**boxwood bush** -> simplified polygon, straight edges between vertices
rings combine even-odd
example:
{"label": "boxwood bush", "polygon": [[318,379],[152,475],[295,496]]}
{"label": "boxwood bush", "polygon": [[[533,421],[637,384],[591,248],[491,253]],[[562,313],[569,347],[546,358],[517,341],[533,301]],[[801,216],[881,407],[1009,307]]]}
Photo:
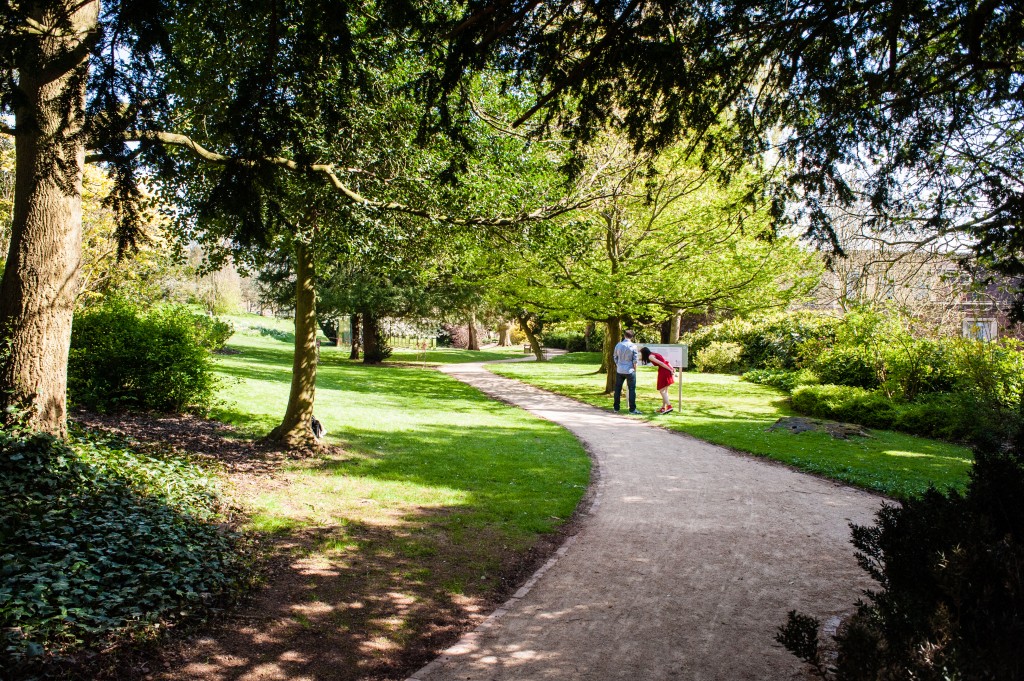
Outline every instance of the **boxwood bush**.
{"label": "boxwood bush", "polygon": [[125,300],[111,299],[99,307],[75,314],[68,366],[68,396],[74,404],[102,411],[121,409],[149,409],[168,412],[203,411],[209,407],[213,397],[214,384],[208,351],[230,335],[227,328],[183,306],[169,306],[144,312]]}
{"label": "boxwood bush", "polygon": [[203,617],[228,603],[251,582],[252,573],[239,536],[219,525],[221,509],[212,477],[197,466],[173,457],[142,453],[121,442],[73,429],[67,444],[46,435],[0,430],[0,669],[19,678],[71,664],[63,658],[86,649],[117,642],[154,629],[155,625]]}

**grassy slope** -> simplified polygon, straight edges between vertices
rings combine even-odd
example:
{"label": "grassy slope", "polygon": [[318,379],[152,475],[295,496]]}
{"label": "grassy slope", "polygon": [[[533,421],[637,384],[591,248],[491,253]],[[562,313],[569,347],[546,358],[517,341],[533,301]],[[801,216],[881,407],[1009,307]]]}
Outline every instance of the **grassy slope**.
{"label": "grassy slope", "polygon": [[[793,415],[785,394],[773,388],[744,382],[733,376],[691,373],[683,373],[683,407],[677,405],[678,385],[671,386],[670,395],[678,411],[668,416],[655,415],[654,411],[661,403],[655,388],[655,368],[645,366],[638,377],[638,408],[649,418],[668,428],[683,431],[708,441],[770,458],[819,474],[899,498],[906,498],[920,493],[930,485],[963,488],[973,459],[968,449],[950,444],[888,431],[873,431],[873,437],[836,440],[824,433],[811,432],[795,434],[783,430],[767,431],[778,418]],[[596,354],[573,353],[544,364],[533,363],[492,365],[491,370],[600,407],[611,408],[612,396],[602,394],[605,377],[594,372],[601,359]]]}
{"label": "grassy slope", "polygon": [[[485,584],[470,588],[470,580],[497,569],[504,550],[521,550],[535,542],[538,533],[551,531],[571,514],[587,485],[590,461],[574,438],[556,426],[485,397],[480,393],[432,369],[403,366],[368,367],[348,360],[346,350],[324,346],[318,373],[317,416],[327,428],[329,442],[343,446],[346,455],[295,463],[285,474],[288,485],[253,499],[255,524],[262,529],[332,528],[331,547],[359,548],[345,543],[346,525],[398,528],[393,536],[397,549],[434,555],[442,544],[446,550],[474,556],[460,569],[444,578],[452,591],[487,591]],[[241,353],[216,358],[223,403],[213,414],[255,435],[268,432],[283,413],[289,390],[291,347],[273,336],[252,331],[237,334],[227,346]],[[480,357],[480,353],[433,351],[430,357],[467,361]],[[405,364],[407,353],[397,353],[395,359]]]}

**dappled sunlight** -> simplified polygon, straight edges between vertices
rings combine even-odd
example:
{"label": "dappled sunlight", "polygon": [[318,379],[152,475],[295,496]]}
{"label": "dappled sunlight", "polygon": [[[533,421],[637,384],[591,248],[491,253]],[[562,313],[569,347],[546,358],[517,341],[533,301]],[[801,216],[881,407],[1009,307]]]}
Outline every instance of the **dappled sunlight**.
{"label": "dappled sunlight", "polygon": [[[252,604],[210,637],[180,650],[171,679],[191,679],[198,670],[209,680],[330,678],[334,679],[397,678],[453,642],[465,627],[481,621],[502,591],[533,570],[535,532],[550,532],[571,515],[589,480],[589,459],[577,441],[557,426],[485,397],[482,393],[430,368],[391,365],[369,366],[349,360],[333,349],[323,349],[317,373],[316,416],[326,426],[329,449],[313,457],[291,461],[277,470],[272,482],[246,497],[251,528],[272,533],[281,552],[268,585]],[[221,403],[214,413],[251,433],[267,432],[285,412],[291,375],[291,347],[268,336],[239,336],[230,345],[242,354],[216,357]],[[397,362],[415,357],[400,351]]]}
{"label": "dappled sunlight", "polygon": [[[442,648],[451,643],[467,624],[480,620],[485,609],[480,588],[469,577],[494,568],[479,564],[470,547],[448,539],[444,554],[406,556],[391,549],[401,537],[411,534],[399,528],[374,527],[350,521],[342,526],[320,528],[301,541],[302,549],[294,553],[254,603],[212,634],[177,652],[182,661],[170,678],[190,679],[199,674],[215,680],[332,678],[345,681],[366,678],[393,678],[398,671],[423,663],[423,644],[409,647],[414,638]],[[461,584],[466,593],[455,593],[437,586],[427,586],[408,576],[422,570],[432,571]],[[317,553],[317,547],[331,547],[328,553]]]}
{"label": "dappled sunlight", "polygon": [[886,455],[898,457],[928,458],[932,457],[934,455],[913,452],[899,451],[895,451],[891,450],[884,452]]}

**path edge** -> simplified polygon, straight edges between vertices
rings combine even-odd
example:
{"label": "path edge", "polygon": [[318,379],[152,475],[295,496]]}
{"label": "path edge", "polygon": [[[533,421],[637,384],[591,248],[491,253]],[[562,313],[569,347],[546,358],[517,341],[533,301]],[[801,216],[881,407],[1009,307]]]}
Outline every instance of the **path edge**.
{"label": "path edge", "polygon": [[[435,670],[450,661],[452,657],[471,651],[482,636],[499,623],[502,617],[527,596],[540,579],[566,555],[582,532],[584,523],[598,511],[603,496],[605,479],[598,458],[590,447],[577,438],[591,462],[591,472],[587,490],[564,527],[571,528],[572,532],[552,554],[550,558],[519,587],[514,594],[487,616],[480,624],[461,636],[456,643],[440,652],[434,659],[406,678],[405,681],[427,681],[427,677]],[[471,386],[499,402],[527,411],[476,386]],[[456,372],[447,374],[469,385],[458,377]]]}

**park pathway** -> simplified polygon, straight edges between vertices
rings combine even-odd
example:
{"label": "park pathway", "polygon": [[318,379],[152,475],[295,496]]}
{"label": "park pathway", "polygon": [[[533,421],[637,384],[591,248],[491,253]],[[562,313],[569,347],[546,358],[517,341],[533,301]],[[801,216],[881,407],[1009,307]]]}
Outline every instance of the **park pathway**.
{"label": "park pathway", "polygon": [[806,678],[804,666],[774,641],[774,633],[792,608],[815,616],[833,627],[870,583],[856,564],[850,540],[849,522],[869,523],[882,502],[879,497],[662,429],[632,417],[610,413],[491,374],[480,364],[444,366],[445,372],[496,397],[568,428],[591,452],[600,476],[596,497],[578,532],[533,579],[479,628],[410,678],[415,681],[515,681],[550,679],[559,681],[764,680]]}

